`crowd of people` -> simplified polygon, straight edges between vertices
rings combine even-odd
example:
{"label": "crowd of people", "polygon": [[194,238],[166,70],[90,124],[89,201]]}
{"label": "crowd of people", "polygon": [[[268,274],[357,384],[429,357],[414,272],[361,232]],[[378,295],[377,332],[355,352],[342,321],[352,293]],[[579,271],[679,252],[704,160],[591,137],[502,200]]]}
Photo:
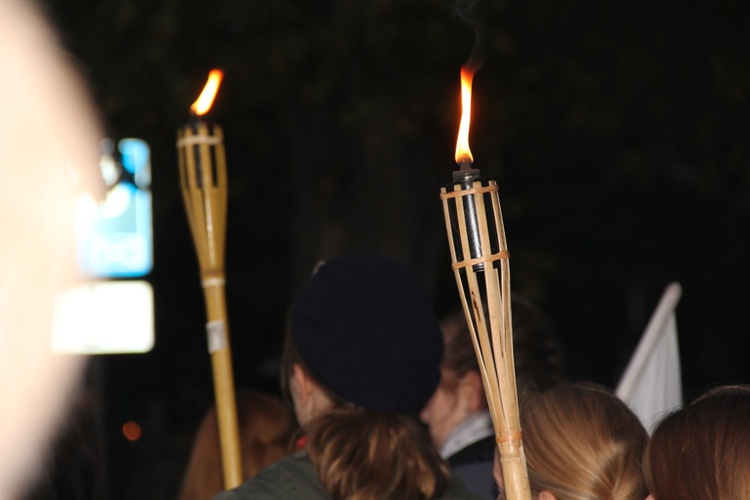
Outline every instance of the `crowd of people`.
{"label": "crowd of people", "polygon": [[[310,499],[505,499],[502,468],[479,369],[462,310],[438,322],[424,292],[406,265],[371,253],[334,258],[320,266],[292,302],[281,368],[282,388],[300,428],[289,434],[286,455],[226,493],[216,483],[214,500],[305,498]],[[590,381],[572,381],[567,378],[559,342],[546,317],[529,301],[514,295],[512,302],[514,344],[516,348],[521,423],[531,498],[542,500],[618,499],[703,499],[750,498],[750,431],[750,386],[718,387],[663,418],[651,437],[637,416],[608,388]]]}
{"label": "crowd of people", "polygon": [[[372,253],[336,257],[319,266],[291,303],[280,374],[285,399],[252,391],[237,393],[245,484],[223,492],[215,411],[208,412],[197,434],[180,493],[180,500],[307,499],[492,499],[504,497],[502,468],[481,376],[462,311],[438,321],[428,296],[407,265]],[[39,463],[64,414],[83,361],[50,356],[46,349],[53,296],[76,281],[75,273],[58,265],[71,250],[69,211],[82,188],[96,194],[95,154],[98,129],[95,111],[41,16],[22,1],[0,0],[0,68],[16,77],[0,81],[6,129],[0,160],[7,186],[0,201],[8,244],[0,247],[0,268],[8,294],[0,303],[0,359],[8,376],[0,388],[0,498],[23,498],[32,477],[43,475]],[[526,300],[513,296],[512,309],[517,376],[524,449],[532,498],[542,500],[618,499],[750,499],[750,385],[717,386],[662,418],[650,436],[634,413],[607,388],[589,381],[567,381],[558,340],[542,314]],[[60,165],[91,167],[66,175]],[[42,498],[53,477],[32,492]],[[34,60],[44,76],[30,71],[27,60]],[[41,206],[28,202],[33,191]],[[51,182],[37,182],[42,174]]]}

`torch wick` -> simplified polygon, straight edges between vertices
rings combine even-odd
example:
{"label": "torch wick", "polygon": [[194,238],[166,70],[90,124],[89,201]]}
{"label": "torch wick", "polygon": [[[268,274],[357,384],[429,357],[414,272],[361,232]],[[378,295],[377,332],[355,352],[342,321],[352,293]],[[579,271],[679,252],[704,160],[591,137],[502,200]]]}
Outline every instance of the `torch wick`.
{"label": "torch wick", "polygon": [[471,182],[481,177],[481,172],[477,169],[473,168],[473,162],[468,161],[458,163],[459,169],[453,172],[453,179],[454,183]]}

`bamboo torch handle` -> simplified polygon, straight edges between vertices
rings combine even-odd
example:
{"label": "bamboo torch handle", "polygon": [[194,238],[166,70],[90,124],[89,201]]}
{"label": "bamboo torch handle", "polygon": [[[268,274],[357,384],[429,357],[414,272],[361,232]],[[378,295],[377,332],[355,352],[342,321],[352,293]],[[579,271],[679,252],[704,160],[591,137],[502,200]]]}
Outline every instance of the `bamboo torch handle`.
{"label": "bamboo torch handle", "polygon": [[530,499],[529,481],[526,461],[520,439],[515,440],[499,441],[498,445],[502,468],[502,472],[504,484],[505,498],[512,499]]}
{"label": "bamboo torch handle", "polygon": [[479,179],[477,170],[476,176],[441,189],[448,238],[454,272],[481,373],[495,432],[498,452],[502,467],[505,497],[510,500],[530,500],[531,496],[525,455],[523,450],[513,354],[510,290],[509,254],[506,243],[495,181]]}
{"label": "bamboo torch handle", "polygon": [[233,379],[233,372],[230,345],[227,338],[229,334],[227,320],[224,280],[218,278],[214,275],[207,284],[205,279],[203,287],[208,321],[207,326],[208,341],[212,367],[218,426],[222,459],[224,483],[226,489],[231,489],[238,486],[242,483],[242,464],[239,443],[239,435]]}
{"label": "bamboo torch handle", "polygon": [[242,484],[243,477],[237,417],[225,292],[224,256],[227,196],[226,162],[221,128],[217,125],[210,126],[204,121],[182,127],[178,133],[178,147],[182,192],[200,266],[207,316],[207,329],[208,345],[212,366],[218,429],[220,441],[224,485],[227,490]]}
{"label": "bamboo torch handle", "polygon": [[441,189],[449,245],[457,284],[478,361],[496,437],[498,455],[501,462],[505,496],[508,500],[532,500],[522,442],[513,350],[510,293],[509,253],[506,242],[496,181],[481,178],[481,172],[474,167],[468,139],[471,110],[471,91],[473,75],[478,68],[472,63],[461,68],[461,92],[462,112],[455,157],[459,169],[453,172],[453,184]]}

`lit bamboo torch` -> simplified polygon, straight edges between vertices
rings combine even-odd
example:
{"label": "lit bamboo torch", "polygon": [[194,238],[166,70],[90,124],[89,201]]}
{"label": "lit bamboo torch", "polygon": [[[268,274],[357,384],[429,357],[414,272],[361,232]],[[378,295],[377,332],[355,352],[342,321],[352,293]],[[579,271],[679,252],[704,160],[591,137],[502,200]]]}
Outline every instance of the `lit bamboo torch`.
{"label": "lit bamboo torch", "polygon": [[225,489],[230,489],[240,485],[243,481],[230,344],[226,310],[224,258],[227,205],[227,182],[226,163],[222,129],[218,124],[211,124],[202,118],[210,109],[223,76],[221,71],[212,69],[205,87],[199,97],[191,107],[192,121],[178,130],[177,146],[179,161],[179,170],[183,198],[198,257],[208,319],[207,325],[208,349],[211,356]]}
{"label": "lit bamboo torch", "polygon": [[496,181],[482,178],[479,169],[473,168],[473,159],[469,146],[469,131],[473,72],[464,66],[461,72],[462,115],[456,149],[456,159],[459,169],[453,172],[453,183],[441,189],[445,217],[453,268],[464,310],[478,360],[502,463],[505,497],[511,500],[531,499],[529,481],[522,443],[513,352],[509,259]]}

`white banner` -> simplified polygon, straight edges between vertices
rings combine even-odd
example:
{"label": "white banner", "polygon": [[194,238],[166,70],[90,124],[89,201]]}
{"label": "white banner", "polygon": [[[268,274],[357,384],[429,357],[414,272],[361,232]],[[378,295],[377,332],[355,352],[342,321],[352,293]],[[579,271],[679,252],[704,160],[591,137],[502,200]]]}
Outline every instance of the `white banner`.
{"label": "white banner", "polygon": [[662,416],[682,405],[682,391],[681,368],[675,314],[675,309],[682,293],[681,286],[677,283],[671,283],[666,288],[616,388],[616,395],[634,411],[649,432]]}

